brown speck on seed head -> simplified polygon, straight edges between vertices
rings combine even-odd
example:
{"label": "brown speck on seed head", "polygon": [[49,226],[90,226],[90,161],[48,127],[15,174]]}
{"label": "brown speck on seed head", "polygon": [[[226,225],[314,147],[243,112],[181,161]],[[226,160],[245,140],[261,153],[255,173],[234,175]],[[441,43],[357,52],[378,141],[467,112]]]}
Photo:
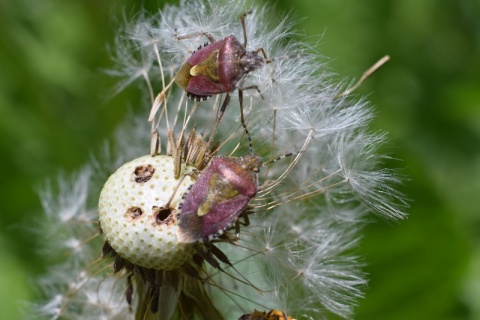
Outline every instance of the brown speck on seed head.
{"label": "brown speck on seed head", "polygon": [[150,164],[146,165],[137,166],[134,171],[134,175],[133,178],[135,182],[140,183],[144,183],[150,180],[155,172],[155,168]]}
{"label": "brown speck on seed head", "polygon": [[133,220],[141,216],[143,213],[142,209],[139,207],[129,207],[127,210],[127,212],[125,214],[126,217],[128,217]]}

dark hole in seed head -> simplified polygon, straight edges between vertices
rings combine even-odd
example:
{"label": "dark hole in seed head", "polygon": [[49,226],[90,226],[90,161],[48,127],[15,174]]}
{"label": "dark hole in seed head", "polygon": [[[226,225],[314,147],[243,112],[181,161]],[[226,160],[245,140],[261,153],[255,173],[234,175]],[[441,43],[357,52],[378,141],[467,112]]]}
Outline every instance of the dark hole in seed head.
{"label": "dark hole in seed head", "polygon": [[126,215],[132,219],[135,219],[141,216],[143,213],[142,209],[138,207],[131,207],[127,209]]}
{"label": "dark hole in seed head", "polygon": [[169,219],[170,221],[171,219],[172,210],[170,208],[160,207],[156,207],[154,208],[155,212],[155,217],[157,225],[158,224],[168,223]]}
{"label": "dark hole in seed head", "polygon": [[155,168],[150,164],[147,165],[137,166],[134,171],[134,181],[138,183],[143,183],[149,181],[152,177],[155,171]]}

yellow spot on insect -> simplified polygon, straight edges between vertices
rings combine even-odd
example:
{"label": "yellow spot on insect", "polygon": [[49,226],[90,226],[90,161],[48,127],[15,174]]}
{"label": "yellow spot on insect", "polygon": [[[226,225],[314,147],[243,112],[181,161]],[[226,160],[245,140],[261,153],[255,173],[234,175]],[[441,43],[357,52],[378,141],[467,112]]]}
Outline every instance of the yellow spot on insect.
{"label": "yellow spot on insect", "polygon": [[232,199],[239,194],[238,190],[233,186],[227,180],[215,173],[212,176],[209,182],[209,188],[204,201],[200,205],[197,212],[197,216],[203,216],[208,213],[216,205],[221,202]]}
{"label": "yellow spot on insect", "polygon": [[190,75],[193,76],[202,76],[206,77],[215,82],[219,81],[218,77],[217,64],[218,50],[215,50],[204,60],[190,69]]}

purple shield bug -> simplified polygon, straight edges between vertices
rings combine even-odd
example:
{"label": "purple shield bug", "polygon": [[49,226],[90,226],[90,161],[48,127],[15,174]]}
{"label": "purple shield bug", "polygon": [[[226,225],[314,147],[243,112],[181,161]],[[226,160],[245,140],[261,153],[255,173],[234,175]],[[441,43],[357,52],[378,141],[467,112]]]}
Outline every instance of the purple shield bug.
{"label": "purple shield bug", "polygon": [[234,223],[245,210],[250,200],[257,194],[258,188],[257,174],[262,164],[262,158],[253,154],[238,158],[218,156],[213,158],[209,165],[202,173],[186,195],[180,210],[178,221],[179,231],[178,236],[180,242],[190,243],[204,240],[209,240],[219,236],[222,232]]}
{"label": "purple shield bug", "polygon": [[[217,124],[221,118],[229,101],[229,94],[236,89],[239,89],[239,94],[242,124],[244,124],[243,111],[243,95],[242,91],[248,89],[255,89],[259,91],[256,85],[245,88],[240,87],[247,74],[262,67],[264,63],[270,63],[263,48],[252,51],[247,51],[247,36],[245,22],[245,16],[252,12],[250,11],[241,16],[241,20],[244,37],[244,44],[240,43],[233,35],[228,36],[221,40],[215,40],[213,36],[205,32],[199,32],[182,36],[176,36],[180,40],[201,36],[205,36],[210,42],[200,46],[180,68],[175,77],[175,81],[179,87],[183,88],[187,92],[187,96],[193,100],[205,100],[212,95],[226,93],[227,95],[220,109]],[[263,56],[259,54],[261,52]]]}
{"label": "purple shield bug", "polygon": [[246,210],[249,203],[256,195],[259,189],[258,180],[258,174],[262,166],[266,165],[295,154],[291,153],[282,156],[263,164],[262,158],[254,154],[249,133],[244,124],[244,129],[249,141],[250,155],[239,157],[233,157],[217,156],[213,158],[208,166],[200,175],[198,179],[190,188],[188,193],[183,196],[184,202],[179,206],[178,227],[178,238],[180,242],[191,243],[199,241],[208,241],[218,237],[228,228],[237,221],[238,217]]}
{"label": "purple shield bug", "polygon": [[239,82],[249,73],[263,66],[264,58],[260,56],[257,51],[248,52],[245,48],[245,44],[241,44],[234,36],[229,36],[216,42],[212,37],[212,43],[208,44],[193,53],[191,57],[181,66],[175,77],[176,84],[186,90],[188,97],[196,101],[205,100],[214,94],[229,93],[236,89]]}

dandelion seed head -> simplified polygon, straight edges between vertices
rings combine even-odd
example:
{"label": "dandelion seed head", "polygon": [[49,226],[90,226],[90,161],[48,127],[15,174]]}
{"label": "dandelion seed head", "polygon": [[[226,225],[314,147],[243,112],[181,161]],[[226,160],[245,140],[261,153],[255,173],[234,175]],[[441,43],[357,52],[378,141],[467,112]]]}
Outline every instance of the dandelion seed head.
{"label": "dandelion seed head", "polygon": [[[165,156],[144,156],[128,163],[119,168],[107,181],[100,195],[99,206],[99,217],[101,227],[107,241],[117,254],[131,262],[144,267],[162,270],[170,270],[179,268],[186,261],[191,259],[194,251],[192,245],[178,243],[177,234],[176,216],[182,196],[193,182],[189,175],[183,181],[174,178],[173,173],[174,158]],[[193,168],[185,168],[184,173],[191,172]]]}

